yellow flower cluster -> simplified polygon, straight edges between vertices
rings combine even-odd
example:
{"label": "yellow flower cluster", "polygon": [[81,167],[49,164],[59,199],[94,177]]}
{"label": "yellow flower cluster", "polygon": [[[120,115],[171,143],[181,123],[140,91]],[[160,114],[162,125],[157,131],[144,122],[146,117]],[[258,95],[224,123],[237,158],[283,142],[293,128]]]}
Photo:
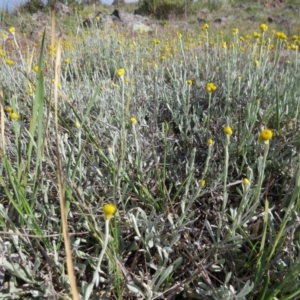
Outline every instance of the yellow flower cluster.
{"label": "yellow flower cluster", "polygon": [[7,30],[12,34],[15,34],[15,27],[11,27]]}
{"label": "yellow flower cluster", "polygon": [[254,32],[253,35],[255,38],[260,38],[261,34],[257,32]]}
{"label": "yellow flower cluster", "polygon": [[9,106],[5,108],[5,112],[7,112],[12,120],[18,120],[20,118],[19,114],[13,111],[12,107]]}
{"label": "yellow flower cluster", "polygon": [[123,77],[125,73],[125,69],[123,68],[119,68],[116,73],[118,77]]}
{"label": "yellow flower cluster", "polygon": [[287,38],[286,34],[283,32],[276,32],[275,34],[278,39],[281,40],[286,40]]}
{"label": "yellow flower cluster", "polygon": [[207,140],[207,144],[208,146],[212,146],[214,142],[213,139],[212,140],[211,138]]}
{"label": "yellow flower cluster", "polygon": [[134,125],[137,124],[137,119],[136,118],[132,116],[132,118],[131,116],[129,120],[130,122],[130,123]]}
{"label": "yellow flower cluster", "polygon": [[206,23],[202,25],[201,29],[204,31],[208,29],[209,27],[210,26]]}
{"label": "yellow flower cluster", "polygon": [[216,91],[217,87],[213,82],[208,82],[210,83],[207,83],[206,87],[206,91],[209,93]]}
{"label": "yellow flower cluster", "polygon": [[116,206],[112,204],[105,204],[103,208],[104,215],[106,220],[110,220],[116,211]]}
{"label": "yellow flower cluster", "polygon": [[14,63],[14,61],[10,59],[8,59],[7,58],[6,63],[8,66],[12,66]]}
{"label": "yellow flower cluster", "polygon": [[268,28],[269,27],[265,24],[260,24],[260,29],[262,32],[266,32]]}
{"label": "yellow flower cluster", "polygon": [[202,178],[199,182],[201,187],[204,187],[206,183],[207,182],[203,179]]}
{"label": "yellow flower cluster", "polygon": [[242,181],[245,186],[250,186],[251,183],[250,182],[247,178],[243,178],[243,180]]}
{"label": "yellow flower cluster", "polygon": [[234,35],[238,34],[239,30],[238,28],[234,28],[233,27],[232,32]]}
{"label": "yellow flower cluster", "polygon": [[231,127],[229,126],[225,126],[223,130],[223,132],[227,135],[232,135],[233,132]]}
{"label": "yellow flower cluster", "polygon": [[273,132],[272,131],[268,129],[263,129],[265,130],[262,130],[259,136],[259,140],[262,144],[263,143],[267,142],[272,139],[273,135]]}
{"label": "yellow flower cluster", "polygon": [[160,44],[160,40],[158,39],[154,39],[151,41],[152,45],[156,45]]}

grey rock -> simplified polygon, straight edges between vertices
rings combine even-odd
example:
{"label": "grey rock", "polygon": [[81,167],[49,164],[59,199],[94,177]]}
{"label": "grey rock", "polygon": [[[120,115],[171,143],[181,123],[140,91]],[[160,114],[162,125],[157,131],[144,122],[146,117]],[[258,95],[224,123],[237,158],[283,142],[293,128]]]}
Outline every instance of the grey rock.
{"label": "grey rock", "polygon": [[149,18],[134,14],[124,12],[118,9],[115,9],[112,14],[105,14],[101,12],[97,12],[93,17],[86,19],[83,23],[84,27],[89,27],[93,24],[96,24],[97,27],[101,29],[111,26],[112,22],[115,25],[123,27],[128,28],[134,31],[142,31],[146,32],[153,31],[154,27],[154,24]]}
{"label": "grey rock", "polygon": [[71,15],[73,12],[73,10],[66,5],[63,4],[59,2],[56,2],[54,7],[56,14],[60,16]]}
{"label": "grey rock", "polygon": [[214,23],[219,24],[223,23],[223,22],[222,18],[216,18],[214,21]]}

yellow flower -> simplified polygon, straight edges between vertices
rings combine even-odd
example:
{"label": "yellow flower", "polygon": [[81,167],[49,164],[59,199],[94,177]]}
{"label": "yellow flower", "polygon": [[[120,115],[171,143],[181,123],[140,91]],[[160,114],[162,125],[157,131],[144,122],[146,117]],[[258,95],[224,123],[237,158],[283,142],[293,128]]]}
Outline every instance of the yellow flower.
{"label": "yellow flower", "polygon": [[37,73],[39,68],[38,67],[37,65],[33,67],[34,72],[36,72]]}
{"label": "yellow flower", "polygon": [[120,77],[124,76],[125,72],[125,69],[123,68],[119,68],[117,71],[117,76]]}
{"label": "yellow flower", "polygon": [[103,210],[105,217],[106,220],[110,220],[115,212],[116,212],[116,208],[115,205],[111,204],[105,204],[103,208]]}
{"label": "yellow flower", "polygon": [[267,31],[268,27],[266,24],[260,24],[260,30],[263,32]]}
{"label": "yellow flower", "polygon": [[210,83],[207,83],[206,89],[208,93],[209,91],[209,93],[214,91],[218,88],[217,87],[213,82],[208,82]]}
{"label": "yellow flower", "polygon": [[255,38],[260,38],[261,35],[259,34],[261,33],[255,32],[253,34]]}
{"label": "yellow flower", "polygon": [[64,61],[67,65],[70,61],[70,57],[69,59],[68,57],[64,59]]}
{"label": "yellow flower", "polygon": [[199,182],[201,187],[204,187],[206,183],[207,182],[203,179],[202,178]]}
{"label": "yellow flower", "polygon": [[5,52],[2,50],[0,50],[0,57],[3,58],[6,56]]}
{"label": "yellow flower", "polygon": [[227,48],[227,44],[224,40],[222,43],[222,46],[225,50]]}
{"label": "yellow flower", "polygon": [[292,38],[293,41],[296,41],[300,38],[296,35],[293,35]]}
{"label": "yellow flower", "polygon": [[12,34],[15,34],[15,27],[11,27],[7,30]]}
{"label": "yellow flower", "polygon": [[26,91],[31,95],[33,94],[33,90],[34,89],[30,88]]}
{"label": "yellow flower", "polygon": [[6,107],[5,110],[5,112],[10,113],[13,111],[12,107]]}
{"label": "yellow flower", "polygon": [[13,112],[11,112],[10,115],[11,119],[16,120],[18,120],[20,117],[17,113]]}
{"label": "yellow flower", "polygon": [[14,62],[13,60],[7,59],[6,62],[7,65],[11,66],[15,63]]}
{"label": "yellow flower", "polygon": [[161,61],[164,61],[165,60],[165,56],[162,55],[160,58]]}
{"label": "yellow flower", "polygon": [[241,81],[242,77],[240,74],[238,77],[237,75],[237,80],[240,81]]}
{"label": "yellow flower", "polygon": [[290,46],[291,51],[292,50],[298,50],[298,45],[292,44]]}
{"label": "yellow flower", "polygon": [[208,139],[207,142],[208,146],[210,146],[214,143],[213,139]]}
{"label": "yellow flower", "polygon": [[239,30],[237,29],[239,28],[234,28],[232,31],[233,34],[237,34]]}
{"label": "yellow flower", "polygon": [[262,130],[259,137],[259,141],[262,143],[268,142],[268,141],[272,139],[273,135],[273,132],[272,131],[268,129],[263,129],[265,130]]}
{"label": "yellow flower", "polygon": [[256,58],[253,62],[254,66],[257,67],[259,66],[259,62]]}
{"label": "yellow flower", "polygon": [[283,32],[276,32],[275,34],[278,39],[281,40],[286,40],[287,37],[285,33]]}
{"label": "yellow flower", "polygon": [[156,45],[160,44],[160,40],[156,39],[153,39],[151,43],[153,44],[151,45]]}
{"label": "yellow flower", "polygon": [[132,118],[131,116],[129,120],[131,124],[137,124],[137,119],[136,118],[132,116]]}
{"label": "yellow flower", "polygon": [[231,127],[230,126],[226,126],[225,128],[224,126],[223,132],[227,135],[232,135],[233,132]]}
{"label": "yellow flower", "polygon": [[75,121],[74,124],[77,128],[80,128],[81,125],[80,124],[78,121]]}
{"label": "yellow flower", "polygon": [[187,82],[188,85],[192,85],[193,83],[194,82],[190,79],[188,79]]}
{"label": "yellow flower", "polygon": [[250,182],[247,178],[243,178],[243,180],[242,181],[245,186],[250,186],[251,183]]}
{"label": "yellow flower", "polygon": [[205,25],[204,23],[201,29],[205,31],[206,30],[210,27],[209,26],[206,22]]}
{"label": "yellow flower", "polygon": [[129,83],[130,82],[129,78],[125,78],[124,82],[127,83]]}

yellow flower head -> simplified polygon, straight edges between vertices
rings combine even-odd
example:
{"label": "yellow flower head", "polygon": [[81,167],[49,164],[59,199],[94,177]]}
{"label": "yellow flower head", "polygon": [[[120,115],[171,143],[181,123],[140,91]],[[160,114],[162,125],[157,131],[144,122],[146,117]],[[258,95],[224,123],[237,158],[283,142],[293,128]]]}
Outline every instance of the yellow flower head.
{"label": "yellow flower head", "polygon": [[275,34],[278,39],[281,40],[286,40],[287,37],[285,33],[283,32],[276,32]]}
{"label": "yellow flower head", "polygon": [[18,120],[20,117],[17,113],[13,112],[10,113],[10,118],[14,120]]}
{"label": "yellow flower head", "polygon": [[132,118],[131,116],[129,120],[131,124],[137,124],[137,119],[136,118],[132,116]]}
{"label": "yellow flower head", "polygon": [[14,63],[14,61],[10,59],[7,59],[6,62],[7,65],[12,66]]}
{"label": "yellow flower head", "polygon": [[214,142],[213,139],[208,139],[207,142],[208,147],[209,146],[213,145]]}
{"label": "yellow flower head", "polygon": [[77,121],[75,121],[74,124],[77,128],[80,128],[81,126],[79,122]]}
{"label": "yellow flower head", "polygon": [[207,92],[212,93],[210,92],[216,91],[217,87],[213,82],[209,82],[209,84],[208,82],[206,88]]}
{"label": "yellow flower head", "polygon": [[290,46],[291,51],[292,50],[298,50],[298,45],[292,44]]}
{"label": "yellow flower head", "polygon": [[272,139],[273,135],[273,132],[272,131],[268,129],[263,129],[265,130],[262,130],[259,137],[259,141],[262,143],[268,142],[268,141]]}
{"label": "yellow flower head", "polygon": [[153,39],[151,43],[153,44],[151,45],[156,45],[160,44],[160,40],[156,39]]}
{"label": "yellow flower head", "polygon": [[116,73],[117,73],[117,76],[120,77],[124,76],[125,72],[125,69],[123,68],[119,68]]}
{"label": "yellow flower head", "polygon": [[13,112],[13,111],[12,107],[6,107],[5,110],[5,112],[9,113]]}
{"label": "yellow flower head", "polygon": [[110,220],[116,211],[116,209],[115,205],[111,204],[105,204],[103,208],[103,210],[105,217],[106,220]]}
{"label": "yellow flower head", "polygon": [[257,32],[254,32],[253,34],[255,38],[260,38],[261,34]]}
{"label": "yellow flower head", "polygon": [[260,24],[260,30],[263,32],[267,31],[268,27],[266,24]]}
{"label": "yellow flower head", "polygon": [[233,132],[231,127],[230,126],[226,126],[225,128],[224,126],[223,132],[227,135],[232,135]]}
{"label": "yellow flower head", "polygon": [[15,34],[15,27],[11,27],[7,30],[12,34]]}
{"label": "yellow flower head", "polygon": [[209,26],[206,22],[205,25],[204,23],[201,29],[205,31],[206,30],[210,27]]}
{"label": "yellow flower head", "polygon": [[193,83],[194,82],[190,79],[188,79],[187,82],[188,85],[192,85]]}
{"label": "yellow flower head", "polygon": [[243,178],[242,183],[246,186],[250,186],[251,183],[250,182],[247,178]]}
{"label": "yellow flower head", "polygon": [[239,28],[234,28],[232,31],[233,34],[237,34],[239,30],[237,29]]}
{"label": "yellow flower head", "polygon": [[34,72],[36,72],[37,73],[39,68],[38,67],[36,64],[33,68]]}
{"label": "yellow flower head", "polygon": [[259,66],[259,62],[256,58],[253,62],[254,66],[257,67]]}
{"label": "yellow flower head", "polygon": [[206,183],[207,182],[203,179],[202,178],[199,182],[201,187],[204,187]]}

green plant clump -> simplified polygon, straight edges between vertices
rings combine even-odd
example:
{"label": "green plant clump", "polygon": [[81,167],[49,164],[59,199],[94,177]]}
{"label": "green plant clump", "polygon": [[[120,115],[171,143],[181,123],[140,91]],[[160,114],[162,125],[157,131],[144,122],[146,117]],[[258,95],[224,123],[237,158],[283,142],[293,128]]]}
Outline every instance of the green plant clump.
{"label": "green plant clump", "polygon": [[190,4],[190,0],[150,0],[151,1],[146,0],[142,0],[138,2],[138,7],[136,11],[139,14],[146,15],[150,15],[158,19],[167,19],[171,17],[180,18],[184,15],[186,10]]}

